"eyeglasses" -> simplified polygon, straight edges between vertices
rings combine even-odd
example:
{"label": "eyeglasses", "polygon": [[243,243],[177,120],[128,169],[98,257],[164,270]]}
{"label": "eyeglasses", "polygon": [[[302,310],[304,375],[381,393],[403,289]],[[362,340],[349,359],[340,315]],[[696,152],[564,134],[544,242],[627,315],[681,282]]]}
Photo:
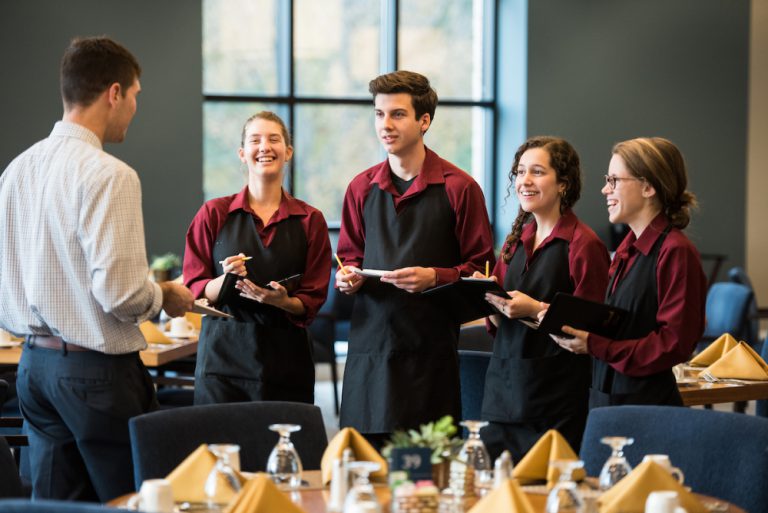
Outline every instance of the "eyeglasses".
{"label": "eyeglasses", "polygon": [[605,175],[605,180],[607,185],[609,186],[611,190],[615,190],[617,181],[625,180],[644,181],[644,178],[628,177],[618,177],[609,175]]}

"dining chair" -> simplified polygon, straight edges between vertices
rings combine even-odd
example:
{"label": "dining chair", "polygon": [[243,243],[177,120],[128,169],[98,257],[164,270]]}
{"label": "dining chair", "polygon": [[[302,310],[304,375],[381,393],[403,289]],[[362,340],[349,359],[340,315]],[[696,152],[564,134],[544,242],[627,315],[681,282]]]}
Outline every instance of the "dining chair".
{"label": "dining chair", "polygon": [[136,490],[145,479],[164,477],[203,443],[232,443],[240,445],[241,468],[246,471],[261,471],[265,469],[268,456],[278,439],[278,435],[268,429],[270,424],[281,423],[299,424],[303,428],[291,437],[306,470],[319,469],[322,455],[327,445],[327,437],[321,411],[317,406],[299,403],[271,401],[202,405],[155,411],[129,419],[129,426]]}
{"label": "dining chair", "polygon": [[753,292],[752,299],[748,307],[748,326],[747,335],[745,339],[756,351],[760,352],[761,347],[761,343],[759,335],[759,327],[760,319],[768,318],[768,309],[759,307],[752,283],[746,271],[743,267],[736,266],[729,269],[728,276],[730,282],[742,284],[747,287]]}
{"label": "dining chair", "polygon": [[0,512],[7,513],[106,513],[110,512],[117,513],[121,512],[125,513],[125,509],[121,509],[109,507],[96,503],[92,503],[57,500],[36,500],[32,501],[28,499],[2,499],[0,502]]}
{"label": "dining chair", "polygon": [[[757,400],[756,404],[755,415],[762,417],[768,417],[768,399],[764,399],[762,400]],[[760,356],[764,359],[762,360],[768,361],[768,337],[763,341]]]}
{"label": "dining chair", "polygon": [[492,353],[483,351],[458,350],[461,393],[462,415],[462,420],[480,420],[485,384],[485,377]]}
{"label": "dining chair", "polygon": [[[0,497],[25,497],[23,490],[18,467],[16,460],[5,437],[0,436]],[[0,506],[0,512],[4,510]]]}
{"label": "dining chair", "polygon": [[668,454],[673,465],[681,468],[685,474],[685,485],[691,487],[694,492],[723,499],[750,511],[764,511],[768,500],[768,489],[765,478],[768,467],[768,419],[748,415],[708,410],[663,406],[617,406],[592,409],[589,414],[580,453],[588,475],[597,476],[610,453],[609,447],[599,441],[606,436],[625,436],[634,438],[634,443],[625,447],[624,454],[632,467],[638,466],[645,454]]}
{"label": "dining chair", "polygon": [[749,335],[749,308],[754,295],[750,288],[742,284],[729,282],[719,282],[712,285],[707,292],[706,305],[706,325],[702,338],[697,347],[697,351],[701,351],[714,340],[725,333],[729,333],[738,340],[750,341],[746,339]]}
{"label": "dining chair", "polygon": [[458,341],[458,349],[461,350],[492,352],[494,339],[488,332],[485,323],[481,324],[477,324],[461,326]]}

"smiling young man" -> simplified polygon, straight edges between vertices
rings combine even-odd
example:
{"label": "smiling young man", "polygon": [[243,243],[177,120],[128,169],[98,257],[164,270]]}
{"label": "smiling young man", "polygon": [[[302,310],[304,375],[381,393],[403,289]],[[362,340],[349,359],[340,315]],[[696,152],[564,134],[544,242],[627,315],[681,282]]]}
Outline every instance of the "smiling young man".
{"label": "smiling young man", "polygon": [[[340,425],[354,427],[379,447],[393,430],[412,428],[450,413],[456,420],[461,416],[457,348],[459,324],[418,292],[468,276],[494,260],[491,229],[481,188],[470,176],[426,147],[423,139],[434,118],[437,96],[426,77],[409,71],[398,71],[377,77],[369,83],[369,91],[373,94],[376,133],[387,154],[387,159],[356,176],[349,185],[344,201],[338,254],[346,267],[336,273],[337,287],[344,293],[356,295],[352,319],[340,417]],[[349,271],[362,268],[388,270],[380,279],[363,277]]]}

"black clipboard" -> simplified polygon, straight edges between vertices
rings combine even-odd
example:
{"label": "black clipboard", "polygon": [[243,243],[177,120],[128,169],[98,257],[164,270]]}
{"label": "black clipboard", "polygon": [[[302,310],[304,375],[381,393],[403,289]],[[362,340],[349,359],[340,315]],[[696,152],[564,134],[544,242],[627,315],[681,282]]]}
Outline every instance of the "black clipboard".
{"label": "black clipboard", "polygon": [[[595,302],[568,294],[558,292],[551,302],[546,314],[536,329],[543,332],[565,337],[571,337],[560,330],[564,324],[577,329],[586,331],[603,337],[615,339],[619,331],[631,316],[629,311],[607,304]],[[530,323],[525,323],[530,327],[536,327]]]}
{"label": "black clipboard", "polygon": [[499,313],[497,309],[485,300],[485,294],[489,293],[505,297],[509,295],[496,281],[489,278],[462,278],[461,280],[425,290],[420,294],[438,304],[448,312],[451,317],[460,323],[464,323]]}

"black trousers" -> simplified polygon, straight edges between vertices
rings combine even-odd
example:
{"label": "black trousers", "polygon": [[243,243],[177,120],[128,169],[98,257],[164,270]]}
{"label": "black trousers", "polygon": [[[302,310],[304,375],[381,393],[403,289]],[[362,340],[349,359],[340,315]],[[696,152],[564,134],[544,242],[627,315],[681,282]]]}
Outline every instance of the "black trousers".
{"label": "black trousers", "polygon": [[18,370],[17,387],[21,410],[28,427],[30,460],[34,498],[95,501],[104,502],[135,490],[128,427],[128,421],[131,417],[156,409],[157,401],[152,381],[138,354],[111,355],[95,352],[68,352],[31,346],[24,347]]}

